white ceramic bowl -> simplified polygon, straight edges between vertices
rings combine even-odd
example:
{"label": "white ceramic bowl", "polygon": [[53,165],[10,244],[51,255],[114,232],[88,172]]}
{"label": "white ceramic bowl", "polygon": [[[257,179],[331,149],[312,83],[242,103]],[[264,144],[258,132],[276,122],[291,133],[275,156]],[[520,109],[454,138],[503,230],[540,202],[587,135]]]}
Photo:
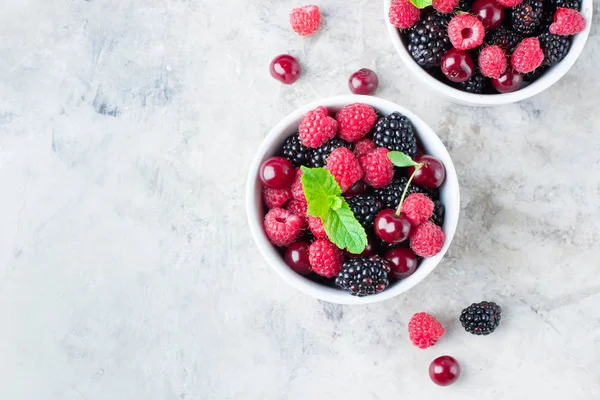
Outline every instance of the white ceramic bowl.
{"label": "white ceramic bowl", "polygon": [[384,0],[385,19],[389,36],[403,63],[409,70],[427,86],[444,96],[459,104],[474,106],[493,106],[514,103],[534,96],[548,88],[560,79],[573,65],[581,53],[588,38],[592,22],[593,0],[582,0],[582,8],[581,12],[587,22],[585,30],[573,36],[572,45],[566,57],[559,63],[551,68],[541,77],[527,86],[515,92],[502,94],[473,94],[458,90],[434,78],[413,60],[401,38],[398,30],[389,22],[388,13],[392,0]]}
{"label": "white ceramic bowl", "polygon": [[[300,108],[286,117],[271,130],[258,149],[249,171],[247,182],[246,204],[249,224],[252,235],[261,253],[270,266],[290,285],[315,298],[338,304],[364,304],[378,302],[394,297],[408,290],[424,279],[439,263],[450,245],[456,230],[459,213],[459,187],[455,167],[444,145],[431,128],[422,120],[411,112],[396,104],[376,97],[347,95],[320,100]],[[388,288],[379,294],[363,297],[356,297],[339,289],[320,284],[298,274],[289,268],[275,246],[270,243],[263,230],[264,208],[262,202],[262,192],[263,186],[258,177],[259,168],[264,160],[278,153],[284,140],[297,131],[300,120],[306,112],[319,106],[324,106],[331,112],[336,112],[346,105],[359,102],[368,104],[385,114],[398,111],[410,119],[427,153],[441,160],[446,168],[446,179],[440,189],[440,197],[446,208],[445,220],[443,227],[446,238],[442,251],[432,258],[423,259],[415,273],[406,279],[392,283]]]}

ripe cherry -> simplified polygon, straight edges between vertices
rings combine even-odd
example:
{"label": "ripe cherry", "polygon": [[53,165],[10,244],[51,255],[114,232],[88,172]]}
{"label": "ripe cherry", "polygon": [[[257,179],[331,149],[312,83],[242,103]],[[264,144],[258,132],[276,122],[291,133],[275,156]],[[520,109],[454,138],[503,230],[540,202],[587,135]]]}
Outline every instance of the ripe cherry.
{"label": "ripe cherry", "polygon": [[380,212],[376,218],[374,224],[374,229],[377,236],[387,243],[396,244],[400,243],[406,240],[409,236],[411,228],[411,225],[407,218],[402,215],[396,215],[394,210],[390,209],[387,209]]}
{"label": "ripe cherry", "polygon": [[346,250],[345,252],[346,256],[353,258],[356,257],[366,257],[370,256],[374,254],[376,250],[375,243],[372,237],[371,236],[367,236],[367,244],[363,252],[359,254],[355,254],[351,253]]}
{"label": "ripe cherry", "polygon": [[444,55],[440,62],[440,67],[444,75],[450,80],[454,82],[464,82],[471,78],[475,71],[475,64],[469,52],[452,48]]}
{"label": "ripe cherry", "polygon": [[368,95],[372,95],[377,90],[379,82],[377,75],[374,71],[366,68],[362,68],[356,72],[351,75],[349,79],[348,84],[350,90],[353,94]]}
{"label": "ripe cherry", "polygon": [[460,365],[453,357],[445,355],[437,358],[430,363],[429,370],[429,376],[433,382],[440,386],[446,386],[455,382],[460,375]]}
{"label": "ripe cherry", "polygon": [[506,93],[513,92],[521,88],[523,81],[523,76],[517,72],[512,68],[509,67],[504,74],[497,79],[491,79],[492,84],[497,91],[501,93]]}
{"label": "ripe cherry", "polygon": [[[437,188],[444,182],[446,174],[445,168],[441,161],[430,155],[419,155],[414,158],[415,162],[424,164],[415,174],[412,182],[416,185],[428,188]],[[414,167],[408,167],[408,175],[411,176],[414,172],[416,168]]]}
{"label": "ripe cherry", "polygon": [[270,66],[270,72],[272,77],[276,79],[285,84],[292,84],[299,78],[301,70],[300,65],[297,60],[293,57],[286,54],[277,56],[271,63]]}
{"label": "ripe cherry", "polygon": [[364,181],[360,180],[355,183],[352,187],[344,192],[344,197],[348,198],[359,195],[363,194],[369,189]]}
{"label": "ripe cherry", "polygon": [[285,261],[289,267],[297,273],[301,275],[308,275],[312,272],[309,261],[309,249],[310,243],[302,241],[298,241],[290,245],[286,250],[284,257]]}
{"label": "ripe cherry", "polygon": [[288,159],[281,157],[271,157],[263,162],[260,168],[259,175],[262,182],[266,187],[274,189],[283,189],[291,186],[295,178],[296,170]]}
{"label": "ripe cherry", "polygon": [[493,30],[499,27],[502,23],[504,16],[504,8],[498,3],[494,0],[476,0],[472,7],[472,13],[480,18],[486,30]]}
{"label": "ripe cherry", "polygon": [[391,267],[390,276],[398,280],[403,279],[411,275],[416,271],[418,264],[417,257],[411,249],[403,247],[397,247],[386,252],[384,257],[389,263]]}

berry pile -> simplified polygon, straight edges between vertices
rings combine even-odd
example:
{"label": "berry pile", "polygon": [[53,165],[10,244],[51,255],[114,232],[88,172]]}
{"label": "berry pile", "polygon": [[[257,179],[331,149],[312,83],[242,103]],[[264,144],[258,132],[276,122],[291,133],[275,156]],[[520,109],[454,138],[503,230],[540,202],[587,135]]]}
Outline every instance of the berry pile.
{"label": "berry pile", "polygon": [[258,175],[264,186],[263,199],[267,211],[264,218],[265,235],[274,245],[280,247],[285,261],[292,270],[320,282],[327,282],[357,296],[373,295],[386,289],[391,282],[407,278],[417,270],[421,258],[434,256],[441,251],[446,237],[443,231],[444,207],[439,197],[439,188],[445,180],[445,167],[438,159],[420,152],[416,133],[409,119],[397,112],[383,116],[369,105],[357,103],[344,107],[334,115],[323,106],[306,113],[298,125],[298,132],[285,139],[278,155],[264,160]]}
{"label": "berry pile", "polygon": [[[584,30],[586,25],[585,19],[579,12],[580,0],[434,0],[427,2],[411,0],[393,0],[389,12],[389,22],[399,29],[410,54],[417,64],[429,71],[431,75],[460,90],[472,93],[487,94],[513,92],[541,77],[548,68],[557,64],[565,58],[570,48],[571,36]],[[430,4],[421,10],[413,4]]]}

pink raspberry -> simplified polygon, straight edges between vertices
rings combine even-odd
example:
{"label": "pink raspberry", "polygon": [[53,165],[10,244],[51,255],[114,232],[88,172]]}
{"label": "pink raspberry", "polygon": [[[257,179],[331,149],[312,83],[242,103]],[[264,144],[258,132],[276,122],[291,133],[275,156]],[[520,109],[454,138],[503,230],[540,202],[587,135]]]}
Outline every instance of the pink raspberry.
{"label": "pink raspberry", "polygon": [[433,8],[443,14],[447,14],[451,12],[458,6],[459,2],[459,0],[433,0]]}
{"label": "pink raspberry", "polygon": [[354,153],[357,158],[358,158],[363,155],[369,154],[377,148],[375,144],[369,139],[364,138],[360,140],[355,143],[354,148]]}
{"label": "pink raspberry", "polygon": [[391,24],[400,29],[406,29],[410,28],[416,24],[420,18],[420,10],[408,0],[394,0],[391,5],[388,16]]}
{"label": "pink raspberry", "polygon": [[584,30],[586,26],[585,18],[577,10],[566,8],[558,8],[554,15],[554,21],[549,28],[550,33],[563,36],[569,36],[580,32]]}
{"label": "pink raspberry", "polygon": [[326,108],[322,106],[308,112],[302,119],[299,125],[299,136],[302,143],[304,145],[311,148],[317,148],[324,144],[335,136],[338,128],[338,124],[336,120],[328,115],[328,112]]}
{"label": "pink raspberry", "polygon": [[523,0],[496,0],[497,2],[498,3],[504,7],[509,8],[513,8],[523,2]]}
{"label": "pink raspberry", "polygon": [[414,345],[421,349],[424,349],[434,345],[445,333],[443,326],[432,316],[424,312],[420,312],[413,315],[410,320],[408,326],[409,337]]}
{"label": "pink raspberry", "polygon": [[480,71],[483,76],[498,79],[506,70],[508,66],[508,59],[503,49],[497,45],[491,45],[493,46],[488,46],[482,49],[479,55],[478,62]]}
{"label": "pink raspberry", "polygon": [[309,261],[313,271],[319,275],[329,278],[331,278],[339,273],[341,269],[344,260],[342,251],[333,243],[326,239],[318,239],[309,246]]}
{"label": "pink raspberry", "polygon": [[313,235],[317,238],[322,238],[326,239],[327,235],[324,229],[323,224],[321,219],[317,217],[309,216],[308,219],[308,224],[311,231]]}
{"label": "pink raspberry", "polygon": [[344,147],[340,147],[336,149],[327,157],[326,168],[334,177],[340,186],[343,193],[350,188],[363,177],[363,171],[358,161],[352,152],[348,149]]}
{"label": "pink raspberry", "polygon": [[415,193],[406,197],[402,205],[401,211],[413,226],[417,226],[429,220],[433,216],[434,205],[433,201],[425,195],[420,193]]}
{"label": "pink raspberry", "polygon": [[349,142],[354,142],[364,137],[371,129],[377,120],[377,116],[373,108],[368,105],[359,103],[355,103],[345,107],[336,114],[336,119],[338,123],[339,131],[339,136],[343,139]]}
{"label": "pink raspberry", "polygon": [[528,73],[533,71],[541,65],[544,59],[544,55],[543,51],[540,47],[540,43],[537,37],[530,37],[532,38],[527,38],[520,42],[512,54],[510,62],[515,70],[521,73]]}
{"label": "pink raspberry", "polygon": [[277,189],[265,188],[263,192],[263,200],[268,209],[283,207],[284,204],[292,197],[292,193],[289,188]]}
{"label": "pink raspberry", "polygon": [[443,247],[445,236],[441,228],[432,222],[428,221],[420,225],[415,229],[414,229],[410,239],[410,246],[416,255],[423,257],[431,257],[439,253]]}
{"label": "pink raspberry", "polygon": [[269,240],[274,244],[278,246],[286,246],[294,242],[299,235],[301,231],[303,223],[302,219],[298,216],[289,211],[279,208],[273,208],[265,215],[264,222],[264,226],[265,232]]}
{"label": "pink raspberry", "polygon": [[306,228],[308,221],[308,217],[307,213],[308,205],[307,203],[302,201],[293,199],[293,200],[289,201],[285,209],[300,217],[302,221],[302,228]]}
{"label": "pink raspberry", "polygon": [[319,7],[315,5],[309,5],[292,9],[289,16],[292,29],[298,34],[302,36],[307,36],[313,34],[319,27],[321,17]]}
{"label": "pink raspberry", "polygon": [[362,155],[359,159],[360,164],[364,172],[364,181],[369,185],[375,188],[380,188],[388,185],[392,181],[394,174],[393,164],[387,156],[389,149],[381,147],[368,154]]}
{"label": "pink raspberry", "polygon": [[292,182],[291,191],[291,195],[292,195],[294,199],[304,202],[307,202],[303,189],[301,178],[304,172],[300,169],[298,169],[296,173],[296,176],[293,183]]}
{"label": "pink raspberry", "polygon": [[482,22],[476,16],[469,14],[458,14],[448,23],[448,35],[451,42],[454,47],[459,50],[467,50],[475,48],[482,44],[485,36],[485,29]]}

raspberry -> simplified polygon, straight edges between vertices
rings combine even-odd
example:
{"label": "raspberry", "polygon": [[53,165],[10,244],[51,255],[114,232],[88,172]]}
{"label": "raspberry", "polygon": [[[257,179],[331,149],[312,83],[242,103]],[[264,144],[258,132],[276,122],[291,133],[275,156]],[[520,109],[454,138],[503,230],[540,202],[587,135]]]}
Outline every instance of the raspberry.
{"label": "raspberry", "polygon": [[387,148],[381,147],[368,154],[362,155],[359,159],[360,164],[364,172],[364,181],[374,188],[380,188],[388,185],[392,180],[394,176],[394,170],[392,162],[387,155],[389,151]]}
{"label": "raspberry", "polygon": [[413,315],[408,324],[409,337],[414,345],[421,349],[425,349],[435,344],[438,340],[438,339],[444,335],[445,331],[442,325],[431,315],[424,312],[420,312]]}
{"label": "raspberry", "polygon": [[339,131],[339,137],[349,142],[354,142],[364,137],[371,129],[377,120],[377,116],[373,108],[365,104],[355,103],[345,107],[336,114],[336,119],[338,123]]}
{"label": "raspberry", "polygon": [[522,0],[496,0],[497,2],[498,3],[504,7],[508,8],[512,8],[522,3],[524,1]]}
{"label": "raspberry", "polygon": [[416,255],[423,257],[431,257],[439,253],[443,246],[445,235],[441,228],[433,223],[428,221],[420,225],[414,230],[410,239],[410,246]]}
{"label": "raspberry", "polygon": [[440,13],[447,14],[453,11],[458,6],[459,2],[459,0],[433,0],[433,8],[440,12]]}
{"label": "raspberry", "polygon": [[324,229],[322,221],[319,217],[308,216],[308,222],[309,228],[313,235],[317,238],[322,238],[326,239],[327,235]]}
{"label": "raspberry", "polygon": [[329,278],[331,278],[339,273],[343,264],[344,257],[342,251],[333,243],[326,239],[318,239],[309,246],[309,261],[313,271],[319,275]]}
{"label": "raspberry", "polygon": [[423,194],[417,193],[407,196],[402,205],[402,212],[413,226],[417,226],[427,221],[433,216],[434,206],[433,201]]}
{"label": "raspberry", "polygon": [[558,8],[554,16],[554,21],[549,28],[550,33],[557,35],[566,36],[572,35],[580,32],[584,30],[586,26],[585,18],[576,10],[565,8]]}
{"label": "raspberry", "polygon": [[482,22],[476,16],[469,14],[460,14],[451,19],[448,25],[448,35],[451,42],[454,47],[459,50],[467,50],[472,49],[482,44],[485,36],[485,30]]}
{"label": "raspberry", "polygon": [[357,141],[354,146],[354,153],[357,158],[363,155],[369,154],[377,148],[375,144],[369,139],[362,139],[358,141]]}
{"label": "raspberry", "polygon": [[303,145],[312,148],[317,148],[324,144],[335,136],[338,128],[337,121],[333,118],[329,116],[326,108],[322,106],[308,112],[302,119],[299,125],[299,136]]}
{"label": "raspberry", "polygon": [[269,209],[281,207],[292,197],[292,193],[289,188],[277,189],[265,188],[263,192],[263,199],[265,204]]}
{"label": "raspberry", "polygon": [[307,36],[313,34],[319,27],[321,17],[319,7],[315,5],[308,5],[306,6],[292,9],[289,16],[292,29],[298,34],[302,36]]}
{"label": "raspberry", "polygon": [[400,29],[407,29],[415,25],[420,18],[420,10],[408,0],[394,0],[391,5],[388,16],[391,24]]}
{"label": "raspberry", "polygon": [[540,46],[539,38],[533,37],[522,40],[513,53],[510,60],[511,64],[515,70],[521,73],[528,73],[533,71],[541,65],[544,59],[544,54]]}
{"label": "raspberry", "polygon": [[299,235],[302,228],[303,222],[300,217],[289,211],[279,208],[273,208],[265,215],[264,222],[264,226],[265,232],[269,240],[274,244],[278,246],[286,246],[292,243]]}
{"label": "raspberry", "polygon": [[301,169],[298,169],[293,184],[292,182],[291,190],[291,194],[293,198],[302,202],[307,202],[303,189],[301,179],[303,172]]}
{"label": "raspberry", "polygon": [[341,147],[334,150],[327,159],[326,168],[334,177],[340,186],[343,192],[350,188],[363,177],[363,171],[358,161],[352,152],[348,149],[344,147]]}
{"label": "raspberry", "polygon": [[302,221],[302,228],[305,228],[307,225],[307,214],[308,204],[305,202],[293,199],[287,204],[286,209],[287,210],[300,217]]}
{"label": "raspberry", "polygon": [[492,45],[493,46],[488,46],[482,49],[479,55],[478,61],[481,74],[487,77],[498,79],[506,70],[508,65],[507,57],[504,51],[500,46]]}

